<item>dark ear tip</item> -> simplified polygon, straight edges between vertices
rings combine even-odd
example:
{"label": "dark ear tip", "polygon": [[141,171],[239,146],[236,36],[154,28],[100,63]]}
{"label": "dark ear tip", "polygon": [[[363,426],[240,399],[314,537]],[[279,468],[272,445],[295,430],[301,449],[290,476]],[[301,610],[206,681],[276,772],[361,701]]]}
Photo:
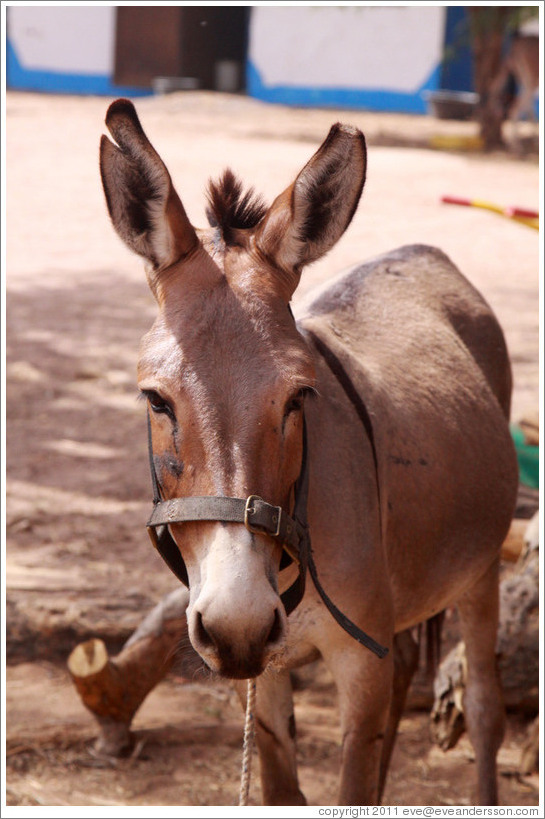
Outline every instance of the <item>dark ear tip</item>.
{"label": "dark ear tip", "polygon": [[119,98],[110,104],[107,110],[106,117],[106,122],[112,116],[120,114],[131,116],[136,116],[136,111],[132,102],[125,98]]}
{"label": "dark ear tip", "polygon": [[141,130],[141,126],[133,103],[127,99],[121,98],[111,103],[106,113],[105,122],[110,131],[116,136],[115,131],[117,123],[130,122],[136,129]]}

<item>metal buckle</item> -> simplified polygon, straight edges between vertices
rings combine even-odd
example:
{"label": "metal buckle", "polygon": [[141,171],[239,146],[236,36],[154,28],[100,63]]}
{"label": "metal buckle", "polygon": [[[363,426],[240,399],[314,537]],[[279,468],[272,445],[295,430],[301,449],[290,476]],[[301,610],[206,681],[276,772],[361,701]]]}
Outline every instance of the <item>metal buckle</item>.
{"label": "metal buckle", "polygon": [[[276,507],[272,507],[277,509],[277,521],[276,530],[272,536],[275,537],[279,537],[280,531],[280,526],[282,513],[283,509],[280,506]],[[272,519],[274,523],[274,516],[275,518],[274,514]]]}
{"label": "metal buckle", "polygon": [[250,495],[246,501],[244,512],[244,524],[248,531],[255,534],[261,534],[265,533],[273,537],[278,537],[280,533],[280,527],[282,511],[281,506],[273,507],[269,504],[266,505],[276,510],[276,515],[271,516],[273,523],[276,523],[276,531],[272,532],[265,528],[252,526],[249,517],[256,511],[252,504],[255,501],[260,501],[265,503],[260,496]]}

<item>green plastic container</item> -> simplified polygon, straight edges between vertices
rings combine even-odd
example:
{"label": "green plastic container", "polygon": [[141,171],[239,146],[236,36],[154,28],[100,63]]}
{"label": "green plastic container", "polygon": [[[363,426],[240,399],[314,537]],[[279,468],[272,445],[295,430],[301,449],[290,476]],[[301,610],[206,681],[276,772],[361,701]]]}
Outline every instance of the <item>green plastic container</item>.
{"label": "green plastic container", "polygon": [[511,425],[511,434],[515,445],[519,467],[519,476],[520,482],[529,487],[539,489],[539,447],[527,444],[523,430],[519,427],[515,425]]}

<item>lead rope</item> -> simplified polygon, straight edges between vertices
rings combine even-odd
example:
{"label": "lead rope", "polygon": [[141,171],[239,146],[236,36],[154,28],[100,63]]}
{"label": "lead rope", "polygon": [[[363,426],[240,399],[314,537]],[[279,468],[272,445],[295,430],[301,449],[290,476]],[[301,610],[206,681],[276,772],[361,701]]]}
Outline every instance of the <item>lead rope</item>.
{"label": "lead rope", "polygon": [[256,699],[256,680],[253,678],[247,680],[247,698],[244,731],[242,763],[241,778],[239,801],[239,806],[247,806],[248,802],[251,774],[251,765],[252,757],[255,741],[255,731],[254,714]]}

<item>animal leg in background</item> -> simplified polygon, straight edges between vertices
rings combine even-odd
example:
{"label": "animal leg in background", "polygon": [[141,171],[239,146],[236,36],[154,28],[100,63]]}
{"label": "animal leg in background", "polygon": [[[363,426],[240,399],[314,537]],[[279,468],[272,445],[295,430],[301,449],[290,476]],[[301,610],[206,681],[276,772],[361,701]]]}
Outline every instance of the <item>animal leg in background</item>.
{"label": "animal leg in background", "polygon": [[491,92],[497,106],[502,106],[501,99],[503,90],[510,77],[514,78],[517,88],[517,93],[507,112],[507,118],[512,127],[512,140],[515,147],[520,142],[517,130],[518,123],[524,113],[534,122],[536,118],[534,107],[534,96],[539,87],[539,38],[535,36],[525,36],[517,35],[513,37],[508,51],[502,61],[499,72],[492,85]]}

